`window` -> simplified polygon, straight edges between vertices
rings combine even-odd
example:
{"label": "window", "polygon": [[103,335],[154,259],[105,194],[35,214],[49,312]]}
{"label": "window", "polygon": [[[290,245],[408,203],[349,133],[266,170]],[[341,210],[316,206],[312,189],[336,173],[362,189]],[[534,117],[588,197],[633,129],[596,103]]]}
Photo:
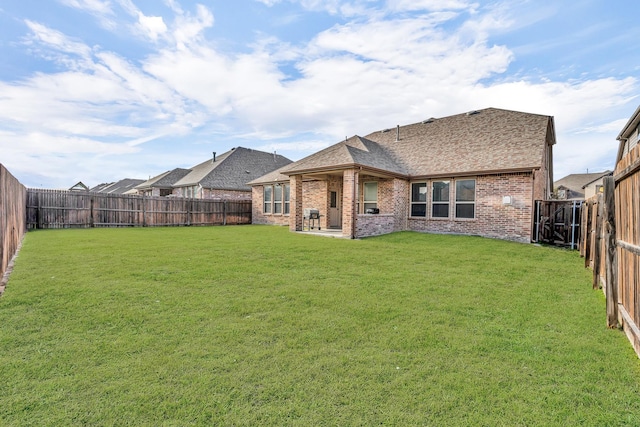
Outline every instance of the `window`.
{"label": "window", "polygon": [[449,218],[449,193],[450,181],[434,181],[432,185],[432,217],[437,218]]}
{"label": "window", "polygon": [[426,217],[427,201],[427,183],[413,183],[411,187],[411,217]]}
{"label": "window", "polygon": [[263,200],[264,202],[263,213],[268,214],[272,213],[272,186],[264,186],[264,195]]}
{"label": "window", "polygon": [[338,208],[337,193],[336,191],[331,191],[330,194],[330,208]]}
{"label": "window", "polygon": [[456,195],[455,218],[475,218],[475,180],[471,179],[466,180],[456,180]]}
{"label": "window", "polygon": [[282,185],[275,185],[274,190],[274,201],[273,206],[274,204],[273,213],[276,214],[282,214],[283,200],[283,189]]}
{"label": "window", "polygon": [[283,214],[288,215],[290,212],[290,184],[277,184],[275,185],[264,185],[263,192],[264,195],[263,200],[263,213],[268,214]]}
{"label": "window", "polygon": [[363,197],[364,211],[366,213],[368,209],[373,209],[377,208],[378,182],[367,182],[363,184],[364,189],[363,193],[364,193]]}
{"label": "window", "polygon": [[282,187],[284,187],[284,214],[287,215],[290,213],[290,184],[286,184]]}

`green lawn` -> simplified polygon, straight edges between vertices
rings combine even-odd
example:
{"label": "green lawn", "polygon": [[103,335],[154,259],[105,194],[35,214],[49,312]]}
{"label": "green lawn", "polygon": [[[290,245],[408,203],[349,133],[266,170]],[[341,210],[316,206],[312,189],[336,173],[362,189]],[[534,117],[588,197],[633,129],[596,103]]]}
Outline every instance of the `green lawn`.
{"label": "green lawn", "polygon": [[17,426],[192,426],[359,426],[387,425],[476,426],[605,426],[640,425],[640,363],[622,331],[606,329],[603,292],[591,290],[591,275],[576,252],[472,237],[431,235],[406,232],[356,241],[295,234],[280,226],[240,226],[236,227],[62,230],[29,232],[0,305],[0,425]]}

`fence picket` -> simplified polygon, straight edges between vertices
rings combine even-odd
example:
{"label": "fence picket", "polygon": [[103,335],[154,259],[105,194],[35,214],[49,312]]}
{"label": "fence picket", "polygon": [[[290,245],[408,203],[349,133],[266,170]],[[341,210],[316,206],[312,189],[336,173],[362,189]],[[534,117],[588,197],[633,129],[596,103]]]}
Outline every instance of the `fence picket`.
{"label": "fence picket", "polygon": [[[69,191],[33,189],[28,189],[26,222],[28,229],[59,228],[126,227],[212,225],[235,225],[251,223],[251,200],[239,200],[235,201],[156,197],[107,194]],[[229,203],[235,208],[229,213],[226,207]]]}

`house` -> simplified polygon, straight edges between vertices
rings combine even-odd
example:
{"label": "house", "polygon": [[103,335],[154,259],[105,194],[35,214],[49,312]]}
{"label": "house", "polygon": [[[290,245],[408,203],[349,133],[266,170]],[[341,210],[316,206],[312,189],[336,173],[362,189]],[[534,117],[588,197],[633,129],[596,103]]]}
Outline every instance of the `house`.
{"label": "house", "polygon": [[110,194],[136,194],[135,187],[145,181],[141,179],[134,179],[126,178],[116,182],[110,183],[106,183],[100,184],[94,187],[88,191],[92,192]]}
{"label": "house", "polygon": [[280,155],[241,147],[237,147],[220,155],[213,154],[212,158],[191,168],[190,172],[173,184],[173,196],[208,199],[216,198],[240,200],[251,200],[251,187],[246,183],[291,163],[290,159]]}
{"label": "house", "polygon": [[319,209],[319,229],[336,229],[345,237],[358,238],[405,230],[476,235],[526,242],[531,242],[534,200],[549,199],[552,189],[552,148],[555,143],[554,117],[492,108],[488,108],[374,132],[364,137],[354,136],[251,182],[253,203],[253,222],[260,224],[288,224],[291,231],[302,231],[305,226],[305,209]]}
{"label": "house", "polygon": [[602,190],[603,180],[605,176],[611,176],[614,172],[607,170],[603,172],[579,174],[570,174],[559,180],[554,183],[554,193],[557,199],[562,200],[586,200],[603,191]]}
{"label": "house", "polygon": [[191,169],[176,168],[174,169],[160,174],[136,186],[135,188],[138,194],[148,196],[167,196],[172,194],[174,184],[191,172]]}

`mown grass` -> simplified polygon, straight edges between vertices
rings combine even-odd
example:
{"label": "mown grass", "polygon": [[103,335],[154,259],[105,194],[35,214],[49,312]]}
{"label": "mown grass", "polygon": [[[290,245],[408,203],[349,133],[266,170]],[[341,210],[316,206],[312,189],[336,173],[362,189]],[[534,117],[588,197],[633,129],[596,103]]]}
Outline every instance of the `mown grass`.
{"label": "mown grass", "polygon": [[401,233],[357,241],[324,238],[294,234],[281,227],[242,226],[236,227],[37,231],[28,234],[5,293],[0,300],[0,424],[20,426],[88,425],[177,426],[200,425],[272,426],[471,425],[478,426],[557,425],[640,425],[640,364],[622,332],[606,329],[603,293],[591,289],[589,273],[576,252],[470,237]]}

